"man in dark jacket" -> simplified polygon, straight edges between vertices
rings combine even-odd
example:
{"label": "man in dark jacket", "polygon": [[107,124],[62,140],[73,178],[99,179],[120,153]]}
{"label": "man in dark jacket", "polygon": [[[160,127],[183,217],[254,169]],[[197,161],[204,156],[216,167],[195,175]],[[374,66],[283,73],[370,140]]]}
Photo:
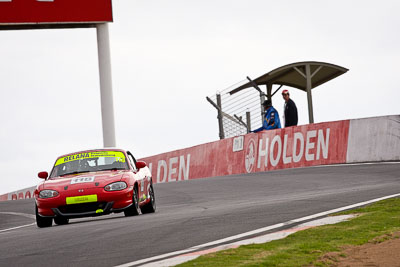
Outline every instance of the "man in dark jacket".
{"label": "man in dark jacket", "polygon": [[284,115],[285,127],[296,126],[298,123],[298,115],[297,108],[293,100],[290,99],[289,91],[287,90],[283,90],[282,95],[285,101],[284,110]]}

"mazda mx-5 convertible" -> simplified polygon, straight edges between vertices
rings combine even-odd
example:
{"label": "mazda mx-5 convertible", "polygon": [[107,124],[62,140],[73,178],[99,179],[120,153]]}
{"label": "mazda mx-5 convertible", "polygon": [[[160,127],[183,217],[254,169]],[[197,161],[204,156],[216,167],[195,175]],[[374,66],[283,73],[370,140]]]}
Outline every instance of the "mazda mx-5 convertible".
{"label": "mazda mx-5 convertible", "polygon": [[38,227],[50,227],[53,221],[58,225],[67,224],[71,218],[97,216],[120,212],[124,212],[125,216],[132,216],[140,214],[156,212],[156,205],[151,173],[145,162],[136,160],[129,151],[118,149],[99,149],[72,153],[58,157],[49,176],[48,172],[41,172],[37,175],[44,180],[37,187],[35,191],[35,201],[36,221]]}

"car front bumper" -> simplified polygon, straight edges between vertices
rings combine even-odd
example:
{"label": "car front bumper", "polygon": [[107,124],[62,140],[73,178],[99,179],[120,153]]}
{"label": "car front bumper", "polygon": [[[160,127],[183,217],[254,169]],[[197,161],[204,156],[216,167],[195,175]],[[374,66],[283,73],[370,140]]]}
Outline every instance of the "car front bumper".
{"label": "car front bumper", "polygon": [[[131,206],[133,202],[132,200],[133,188],[129,188],[119,191],[108,192],[101,188],[96,188],[92,189],[85,189],[83,193],[77,190],[70,192],[62,192],[56,197],[46,199],[36,198],[36,204],[38,208],[38,214],[43,217],[51,217],[60,216],[68,218],[73,218],[97,216],[108,214],[114,212],[119,212]],[[82,197],[86,196],[96,196],[95,201],[91,200],[86,202],[81,203],[67,204],[67,198]]]}

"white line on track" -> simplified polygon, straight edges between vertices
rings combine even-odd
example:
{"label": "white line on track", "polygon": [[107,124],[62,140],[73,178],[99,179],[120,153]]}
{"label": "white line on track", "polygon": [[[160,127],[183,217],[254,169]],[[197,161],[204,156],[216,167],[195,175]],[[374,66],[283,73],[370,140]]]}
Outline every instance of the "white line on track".
{"label": "white line on track", "polygon": [[[0,212],[0,214],[13,215],[20,216],[32,219],[36,219],[35,215],[23,213],[11,212]],[[25,225],[9,228],[0,230],[0,234],[1,233],[13,230],[30,226],[34,225],[37,223],[33,223]]]}
{"label": "white line on track", "polygon": [[26,227],[35,225],[37,223],[33,223],[29,224],[16,227],[6,229],[0,230],[0,233],[3,233],[4,232],[13,230]]}
{"label": "white line on track", "polygon": [[351,209],[369,204],[383,200],[396,197],[400,197],[400,193],[396,194],[390,195],[383,197],[374,199],[334,209],[307,216],[281,223],[276,224],[244,233],[211,242],[189,248],[189,249],[177,251],[144,259],[116,266],[114,267],[124,267],[140,265],[146,263],[157,260],[164,259],[170,257],[195,251],[206,247],[215,246],[223,243],[242,238],[247,237],[265,232],[285,226],[306,221],[320,217],[326,216],[330,214],[339,212]]}

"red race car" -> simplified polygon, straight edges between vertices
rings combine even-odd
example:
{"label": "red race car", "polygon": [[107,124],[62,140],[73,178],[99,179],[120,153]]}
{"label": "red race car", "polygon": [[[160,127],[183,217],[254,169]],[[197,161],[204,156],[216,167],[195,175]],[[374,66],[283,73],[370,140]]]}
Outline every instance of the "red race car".
{"label": "red race car", "polygon": [[58,225],[67,224],[70,218],[97,216],[124,211],[125,216],[133,216],[142,213],[153,213],[156,209],[156,205],[151,173],[145,162],[137,161],[130,152],[119,149],[98,149],[72,153],[59,157],[56,161],[50,175],[46,172],[41,172],[37,175],[45,180],[38,185],[35,191],[35,199],[36,221],[38,227],[50,227],[53,221]]}

